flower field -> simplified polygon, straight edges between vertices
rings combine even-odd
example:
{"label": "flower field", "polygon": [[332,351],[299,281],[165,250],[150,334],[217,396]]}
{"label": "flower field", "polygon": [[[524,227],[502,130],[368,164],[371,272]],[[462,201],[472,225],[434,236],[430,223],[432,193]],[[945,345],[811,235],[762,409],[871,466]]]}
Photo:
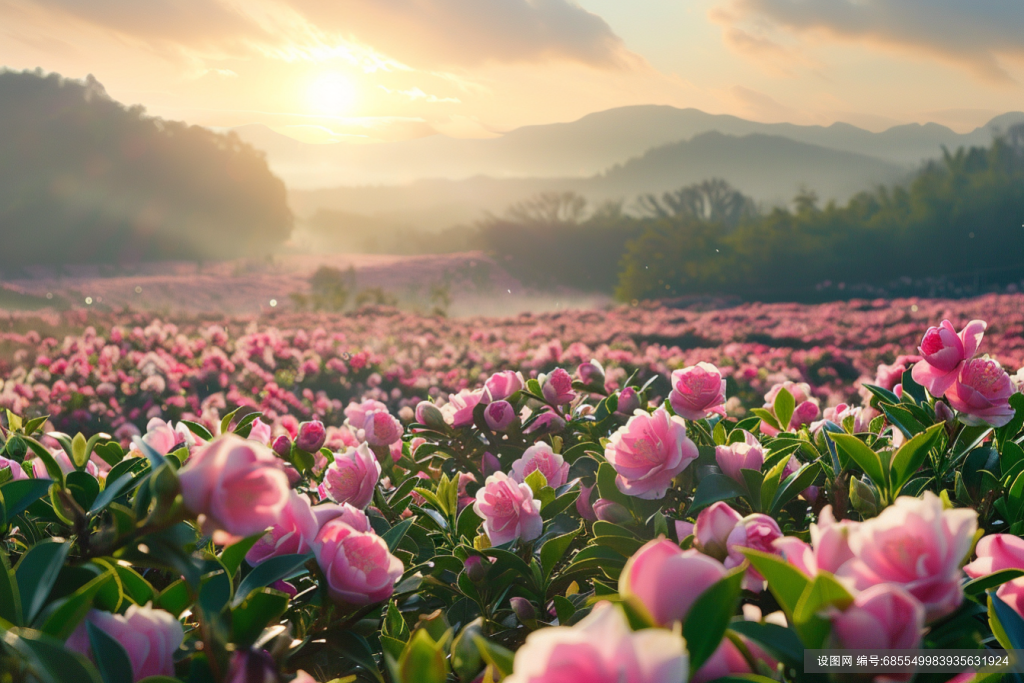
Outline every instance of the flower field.
{"label": "flower field", "polygon": [[[673,683],[725,680],[822,682],[837,674],[805,671],[804,649],[875,650],[969,650],[977,653],[1024,648],[1024,341],[1024,295],[993,295],[970,300],[854,301],[813,306],[752,304],[706,310],[638,306],[499,318],[431,318],[380,307],[334,316],[283,311],[257,317],[98,312],[12,313],[0,320],[0,435],[0,683],[348,682]],[[924,660],[844,674],[842,680],[997,681],[1004,675],[978,658],[925,673],[915,670]]]}

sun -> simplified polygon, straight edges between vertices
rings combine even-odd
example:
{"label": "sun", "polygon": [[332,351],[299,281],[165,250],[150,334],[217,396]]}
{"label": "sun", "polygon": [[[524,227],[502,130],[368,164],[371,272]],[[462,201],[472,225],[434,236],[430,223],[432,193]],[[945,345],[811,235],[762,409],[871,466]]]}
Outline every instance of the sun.
{"label": "sun", "polygon": [[347,113],[355,101],[356,93],[354,84],[347,76],[334,72],[327,72],[317,77],[311,82],[307,92],[309,103],[318,113],[329,115],[335,115]]}

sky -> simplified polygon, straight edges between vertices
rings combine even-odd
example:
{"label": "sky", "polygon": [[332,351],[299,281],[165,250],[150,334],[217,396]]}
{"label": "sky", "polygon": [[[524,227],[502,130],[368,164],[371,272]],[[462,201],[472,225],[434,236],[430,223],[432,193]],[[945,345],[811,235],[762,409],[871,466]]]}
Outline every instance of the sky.
{"label": "sky", "polygon": [[575,120],[588,113],[626,105],[667,104],[763,121],[827,125],[839,120],[877,131],[902,123],[936,121],[964,133],[1004,112],[1024,110],[1024,2],[1017,0],[541,0],[0,0],[0,65],[17,70],[38,68],[75,79],[93,74],[116,100],[144,106],[150,114],[218,128],[260,123],[303,141],[366,143],[417,137],[437,132],[458,137],[490,137],[523,125]]}

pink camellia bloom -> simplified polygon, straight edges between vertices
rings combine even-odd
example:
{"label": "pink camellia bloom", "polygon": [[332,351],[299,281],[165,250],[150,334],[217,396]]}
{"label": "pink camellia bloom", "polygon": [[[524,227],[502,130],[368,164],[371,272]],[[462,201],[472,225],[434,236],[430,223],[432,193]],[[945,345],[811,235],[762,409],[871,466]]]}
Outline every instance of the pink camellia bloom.
{"label": "pink camellia bloom", "polygon": [[244,557],[250,565],[255,566],[272,557],[289,554],[302,554],[310,551],[314,540],[319,529],[319,525],[307,497],[292,490],[288,502],[281,512],[278,520],[271,529],[252,546]]}
{"label": "pink camellia bloom", "polygon": [[747,469],[760,471],[764,461],[764,451],[758,440],[751,433],[744,431],[744,441],[716,447],[715,452],[716,462],[723,473],[743,485],[744,480],[740,469]]}
{"label": "pink camellia bloom", "polygon": [[631,415],[637,410],[641,408],[639,395],[633,387],[626,387],[619,392],[616,410],[615,412],[624,415]]}
{"label": "pink camellia bloom", "polygon": [[921,361],[921,357],[916,355],[899,355],[892,365],[880,364],[877,368],[876,373],[875,384],[887,390],[893,390],[895,386],[900,385],[902,380],[903,374],[915,364]]}
{"label": "pink camellia bloom", "polygon": [[625,425],[612,434],[605,449],[605,457],[617,472],[616,485],[622,493],[653,501],[664,497],[673,479],[698,457],[698,447],[687,437],[685,422],[677,416],[672,416],[663,408],[658,408],[652,415],[638,409]]}
{"label": "pink camellia bloom", "polygon": [[570,404],[576,395],[572,387],[572,379],[568,372],[562,368],[556,368],[554,371],[542,379],[541,383],[542,393],[545,399],[550,403],[556,405]]}
{"label": "pink camellia bloom", "polygon": [[91,623],[117,641],[123,646],[131,664],[133,679],[137,681],[150,676],[174,676],[174,654],[184,641],[184,631],[178,620],[167,611],[146,606],[131,604],[123,615],[92,609],[67,640],[66,645],[68,649],[95,659],[88,634],[87,623]]}
{"label": "pink camellia bloom", "polygon": [[312,420],[300,424],[298,434],[295,441],[296,447],[302,450],[311,453],[317,453],[325,443],[327,434],[324,424],[318,420]]}
{"label": "pink camellia bloom", "polygon": [[[976,547],[977,559],[963,567],[964,572],[972,578],[977,578],[1007,569],[1024,569],[1024,539],[1008,534],[995,534],[981,538]],[[1020,614],[1024,615],[1024,576],[1002,584],[997,591],[997,596]]]}
{"label": "pink camellia bloom", "polygon": [[490,429],[497,432],[503,432],[509,428],[516,418],[515,411],[511,404],[504,400],[496,400],[487,405],[484,411],[485,421]]}
{"label": "pink camellia bloom", "polygon": [[685,620],[690,608],[699,596],[726,575],[726,570],[720,562],[696,550],[681,550],[678,545],[661,537],[647,543],[634,553],[626,563],[619,578],[619,592],[626,599],[634,598],[642,605],[657,625],[670,628],[674,622]]}
{"label": "pink camellia bloom", "polygon": [[505,370],[494,374],[485,382],[481,402],[486,403],[506,400],[525,386],[524,379],[520,371]]}
{"label": "pink camellia bloom", "polygon": [[354,429],[361,428],[365,421],[366,413],[373,411],[387,411],[387,406],[380,401],[373,399],[367,399],[360,402],[350,402],[344,410],[347,421]]}
{"label": "pink camellia bloom", "polygon": [[[812,397],[809,384],[803,383],[798,383],[787,381],[782,383],[774,385],[765,396],[764,408],[774,413],[774,407],[775,399],[784,387],[793,397],[796,404],[789,425],[783,426],[789,431],[796,431],[803,425],[812,423],[821,414],[817,399]],[[759,427],[761,432],[769,436],[776,436],[780,431],[761,420]]]}
{"label": "pink camellia bloom", "polygon": [[260,418],[256,418],[252,424],[252,428],[247,438],[265,445],[270,443],[272,434],[271,426],[264,422]]}
{"label": "pink camellia bloom", "polygon": [[785,536],[774,541],[773,548],[787,561],[812,578],[822,570],[835,574],[847,561],[853,559],[853,553],[849,546],[849,535],[860,523],[853,521],[836,521],[829,504],[820,511],[818,522],[810,525],[811,545],[794,536]]}
{"label": "pink camellia bloom", "polygon": [[335,459],[325,471],[322,486],[328,497],[336,503],[348,503],[359,509],[364,509],[371,501],[382,470],[381,466],[365,442],[354,448],[350,448],[335,455]]}
{"label": "pink camellia bloom", "polygon": [[511,478],[518,482],[524,482],[527,476],[537,469],[545,476],[548,486],[558,488],[566,483],[570,466],[560,454],[554,453],[550,445],[545,442],[539,442],[527,449],[522,456],[511,465]]}
{"label": "pink camellia bloom", "polygon": [[832,617],[832,647],[861,650],[874,649],[915,649],[920,645],[926,611],[919,601],[898,584],[882,583],[868,588],[854,597],[854,602],[844,611]]}
{"label": "pink camellia bloom", "polygon": [[572,627],[560,626],[539,629],[528,635],[524,644],[515,654],[512,675],[504,679],[505,683],[673,683],[685,681],[688,669],[688,658],[683,639],[677,634],[665,629],[645,629],[634,633],[621,609],[606,602],[596,604],[591,613]]}
{"label": "pink camellia bloom", "polygon": [[543,530],[543,522],[540,516],[540,501],[533,497],[533,492],[527,484],[517,482],[501,472],[497,472],[487,477],[484,486],[477,491],[474,511],[483,521],[484,529],[492,545],[501,545],[516,539],[529,542],[539,537]]}
{"label": "pink camellia bloom", "polygon": [[698,515],[693,530],[695,538],[695,546],[702,552],[721,561],[725,559],[728,554],[727,541],[734,528],[744,518],[739,513],[723,501],[719,501],[701,511]]}
{"label": "pink camellia bloom", "polygon": [[944,319],[939,327],[931,327],[926,331],[919,348],[922,359],[912,367],[912,378],[928,390],[931,395],[937,398],[942,397],[957,379],[962,364],[976,355],[987,326],[984,321],[972,319],[958,335],[950,321]]}
{"label": "pink camellia bloom", "polygon": [[363,532],[371,532],[372,528],[368,518],[364,511],[346,503],[337,504],[333,503],[322,503],[311,508],[316,520],[318,529],[328,522],[334,519],[339,519],[358,531]]}
{"label": "pink camellia bloom", "polygon": [[1009,376],[997,361],[985,358],[978,358],[964,363],[956,379],[946,392],[945,398],[949,405],[959,413],[958,420],[969,425],[979,425],[986,424],[993,427],[1000,427],[1006,424],[1013,418],[1015,411],[1009,404],[1009,398],[1015,393],[1016,389]]}
{"label": "pink camellia bloom", "polygon": [[[768,553],[777,553],[773,546],[775,541],[783,536],[780,528],[773,518],[763,514],[755,513],[741,519],[729,534],[726,543],[728,555],[724,561],[725,568],[732,568],[738,566],[747,559],[738,548],[749,548]],[[744,579],[744,588],[756,592],[763,590],[764,577],[752,567],[748,567]]]}
{"label": "pink camellia bloom", "polygon": [[924,605],[928,622],[946,615],[958,608],[962,600],[960,565],[970,549],[977,526],[977,513],[971,509],[944,509],[941,499],[929,490],[920,498],[901,496],[878,516],[861,523],[849,534],[849,546],[854,556],[838,570],[837,576],[846,580],[858,591],[879,583],[899,584]]}
{"label": "pink camellia bloom", "polygon": [[457,394],[449,395],[449,403],[442,408],[442,412],[445,416],[446,421],[454,427],[459,428],[472,425],[474,421],[473,415],[476,405],[480,403],[483,397],[483,390],[472,391],[468,390],[462,390]]}
{"label": "pink camellia bloom", "polygon": [[675,520],[674,525],[677,539],[681,541],[689,536],[694,535],[695,528],[695,524],[684,520]]}
{"label": "pink camellia bloom", "polygon": [[335,518],[324,524],[314,540],[314,555],[327,580],[329,596],[336,602],[348,605],[367,605],[385,600],[393,594],[394,586],[404,571],[403,562],[390,553],[386,542],[374,533],[358,531],[340,518]]}
{"label": "pink camellia bloom", "polygon": [[187,465],[178,472],[184,506],[199,517],[204,528],[214,531],[214,542],[225,543],[263,531],[275,524],[290,498],[290,487],[282,462],[268,447],[232,434],[228,434],[217,438],[194,451]]}
{"label": "pink camellia bloom", "polygon": [[0,470],[6,468],[10,468],[10,472],[14,481],[30,478],[19,462],[5,458],[0,455]]}
{"label": "pink camellia bloom", "polygon": [[676,414],[690,420],[702,419],[713,413],[724,414],[726,382],[718,368],[709,363],[701,362],[696,365],[672,371],[670,383],[672,388],[669,398],[669,402]]}
{"label": "pink camellia bloom", "polygon": [[184,424],[180,423],[176,426],[159,418],[152,418],[147,424],[147,430],[146,434],[138,438],[161,455],[165,455],[183,446],[192,448],[205,442],[201,439],[195,436]]}
{"label": "pink camellia bloom", "polygon": [[[59,467],[64,474],[69,474],[76,469],[67,453],[61,448],[51,449],[51,454]],[[27,461],[31,464],[32,468],[33,477],[42,479],[49,478],[49,474],[43,461],[38,458],[33,458]],[[99,476],[99,469],[94,461],[90,460],[86,466],[85,471],[95,477]]]}
{"label": "pink camellia bloom", "polygon": [[366,441],[372,446],[388,446],[400,441],[403,429],[399,420],[386,411],[368,411],[363,426]]}

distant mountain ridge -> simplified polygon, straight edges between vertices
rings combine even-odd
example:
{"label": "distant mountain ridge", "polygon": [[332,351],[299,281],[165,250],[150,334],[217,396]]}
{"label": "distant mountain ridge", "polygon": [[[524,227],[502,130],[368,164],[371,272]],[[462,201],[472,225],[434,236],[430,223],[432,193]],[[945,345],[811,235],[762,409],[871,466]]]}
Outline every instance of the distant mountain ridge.
{"label": "distant mountain ridge", "polygon": [[459,139],[438,135],[396,142],[369,144],[344,143],[321,145],[302,143],[257,124],[235,129],[241,137],[267,153],[271,168],[293,188],[407,183],[424,178],[464,179],[479,175],[502,177],[585,177],[595,175],[653,148],[690,139],[702,133],[715,132],[737,136],[754,134],[773,135],[834,150],[873,156],[887,163],[911,167],[940,154],[941,146],[954,147],[990,144],[994,131],[1004,130],[1013,123],[1024,122],[1024,112],[1012,112],[995,118],[970,133],[961,134],[939,124],[906,124],[875,133],[841,122],[825,127],[784,123],[764,124],[728,115],[709,114],[696,109],[683,109],[659,105],[639,105],[612,109],[587,115],[574,122],[524,126],[492,139]]}

